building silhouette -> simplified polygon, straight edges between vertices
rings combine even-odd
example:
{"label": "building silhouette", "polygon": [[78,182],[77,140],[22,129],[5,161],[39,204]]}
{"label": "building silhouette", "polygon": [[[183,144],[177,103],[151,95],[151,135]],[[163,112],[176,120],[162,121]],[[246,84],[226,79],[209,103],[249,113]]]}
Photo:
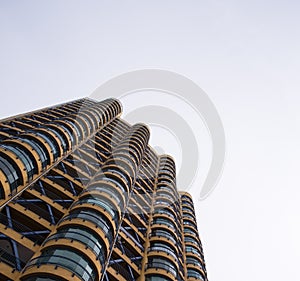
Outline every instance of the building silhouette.
{"label": "building silhouette", "polygon": [[178,192],[176,187],[175,164],[169,155],[159,155],[148,145],[149,131],[145,125],[141,124],[130,125],[119,117],[123,108],[117,100],[110,99],[99,102],[88,99],[80,99],[71,102],[16,116],[0,121],[0,280],[45,281],[86,281],[175,280],[182,281],[199,280],[206,281],[207,277],[202,247],[198,234],[192,198],[188,193]]}

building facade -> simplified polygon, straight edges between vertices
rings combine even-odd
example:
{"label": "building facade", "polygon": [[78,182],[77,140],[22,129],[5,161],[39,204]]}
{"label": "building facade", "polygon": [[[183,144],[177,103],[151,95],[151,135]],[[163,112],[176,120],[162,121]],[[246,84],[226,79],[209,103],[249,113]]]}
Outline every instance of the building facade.
{"label": "building facade", "polygon": [[143,124],[130,125],[120,118],[122,108],[118,100],[110,99],[99,102],[88,99],[81,99],[10,118],[0,121],[0,280],[27,281],[126,281],[199,280],[206,281],[207,277],[202,246],[199,238],[192,198],[188,193],[176,191],[175,163],[169,155],[159,155],[148,145],[149,129]]}

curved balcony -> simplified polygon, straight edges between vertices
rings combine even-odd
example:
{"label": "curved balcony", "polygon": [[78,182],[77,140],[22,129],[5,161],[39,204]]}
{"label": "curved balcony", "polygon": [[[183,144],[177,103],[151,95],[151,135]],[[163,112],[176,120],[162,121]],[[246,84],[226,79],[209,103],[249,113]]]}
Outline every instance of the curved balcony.
{"label": "curved balcony", "polygon": [[166,225],[166,226],[171,228],[175,230],[177,230],[177,228],[173,221],[168,217],[166,215],[165,217],[160,215],[158,216],[157,217],[157,213],[153,218],[153,224]]}
{"label": "curved balcony", "polygon": [[[0,146],[2,149],[2,157],[6,159],[10,162],[14,161],[17,165],[17,161],[19,158],[22,162],[25,168],[26,174],[27,174],[25,183],[29,181],[33,178],[33,175],[37,173],[37,167],[35,163],[34,163],[32,159],[27,152],[14,144],[1,144]],[[12,158],[8,157],[12,154],[15,156]],[[9,150],[10,154],[5,153]]]}
{"label": "curved balcony", "polygon": [[149,237],[150,237],[150,239],[153,237],[158,237],[158,238],[162,237],[166,239],[171,241],[172,243],[176,245],[177,241],[178,242],[176,238],[177,238],[175,234],[174,236],[174,233],[163,229],[153,229]]}
{"label": "curved balcony", "polygon": [[115,174],[107,172],[104,174],[97,175],[96,177],[95,177],[93,182],[96,184],[97,183],[101,184],[101,182],[108,183],[106,184],[111,184],[122,191],[124,193],[128,193],[129,191],[129,187],[126,181],[122,180],[124,179],[120,177]]}
{"label": "curved balcony", "polygon": [[126,170],[130,175],[131,175],[137,171],[138,164],[132,157],[128,150],[126,152],[124,149],[120,149],[120,147],[116,147],[118,148],[113,151],[113,157],[109,159],[108,160],[106,164],[109,165],[111,164],[115,166],[119,166]]}
{"label": "curved balcony", "polygon": [[188,225],[184,225],[184,235],[189,234],[190,234],[198,238],[198,234],[196,229],[195,228]]}
{"label": "curved balcony", "polygon": [[176,190],[176,183],[174,182],[175,178],[173,179],[165,177],[158,177],[158,184],[164,184],[169,186],[174,190]]}
{"label": "curved balcony", "polygon": [[186,258],[186,263],[187,265],[191,265],[196,266],[202,269],[203,271],[203,263],[202,259],[197,256],[198,257],[187,255]]}
{"label": "curved balcony", "polygon": [[196,238],[194,237],[196,236],[191,236],[185,235],[184,240],[185,243],[191,243],[197,245],[199,247],[201,247],[201,242]]}
{"label": "curved balcony", "polygon": [[70,145],[70,149],[69,147],[70,150],[72,146],[76,145],[76,136],[74,136],[74,130],[72,126],[66,122],[65,122],[62,120],[56,120],[56,125],[60,127],[63,131],[69,141]]}
{"label": "curved balcony", "polygon": [[204,257],[199,248],[200,247],[196,247],[191,245],[186,245],[185,248],[186,255],[187,254],[191,253],[201,258],[202,262],[204,259]]}
{"label": "curved balcony", "polygon": [[179,199],[174,193],[169,190],[167,190],[157,189],[156,192],[156,197],[160,197],[169,199],[171,202],[178,201],[179,201]]}
{"label": "curved balcony", "polygon": [[188,212],[192,213],[193,215],[194,213],[194,208],[188,205],[182,205],[182,210]]}
{"label": "curved balcony", "polygon": [[146,265],[146,271],[147,273],[147,269],[154,269],[158,270],[159,269],[163,271],[165,271],[166,274],[167,272],[167,276],[170,276],[169,273],[172,275],[172,278],[177,280],[178,278],[178,270],[174,264],[173,264],[168,260],[164,259],[160,257],[156,257],[158,258],[150,258],[149,262]]}
{"label": "curved balcony", "polygon": [[189,218],[183,218],[183,224],[184,226],[188,226],[194,228],[196,231],[197,229],[197,225],[195,221],[196,220],[193,220]]}
{"label": "curved balcony", "polygon": [[85,115],[88,120],[89,120],[90,126],[91,127],[93,128],[93,131],[97,130],[99,126],[100,118],[99,114],[97,114],[97,112],[94,108],[93,106],[92,106],[87,109],[83,108],[85,109],[80,110],[80,113]]}
{"label": "curved balcony", "polygon": [[92,113],[87,110],[84,108],[78,112],[77,116],[80,116],[83,121],[84,119],[84,121],[88,128],[88,134],[90,134],[95,131],[98,127],[98,125],[96,121],[95,123],[95,118]]}
{"label": "curved balcony", "polygon": [[68,128],[71,133],[71,135],[74,141],[74,144],[79,144],[82,138],[82,129],[79,124],[75,123],[75,120],[72,120],[72,118],[64,117],[63,118],[57,121],[57,123],[63,123],[65,127],[69,127]]}
{"label": "curved balcony", "polygon": [[156,190],[158,191],[160,190],[168,192],[172,194],[174,194],[174,188],[171,186],[167,184],[162,183],[158,183],[157,186]]}
{"label": "curved balcony", "polygon": [[91,134],[92,132],[92,128],[89,127],[89,124],[84,115],[80,114],[80,112],[76,113],[68,116],[71,118],[77,121],[80,125],[82,129],[82,135],[80,136],[84,137]]}
{"label": "curved balcony", "polygon": [[194,269],[192,269],[188,268],[187,271],[187,276],[188,280],[198,280],[205,281],[207,280],[205,276],[201,272]]}
{"label": "curved balcony", "polygon": [[163,205],[161,208],[156,206],[154,210],[153,215],[164,215],[169,216],[167,217],[173,219],[171,220],[176,220],[175,212],[173,212],[172,208],[167,208]]}
{"label": "curved balcony", "polygon": [[[28,263],[26,267],[25,274],[27,269],[33,266],[37,267],[41,267],[44,265],[53,265],[57,268],[61,267],[72,273],[77,276],[79,280],[86,281],[92,281],[97,280],[98,276],[96,268],[93,264],[89,259],[89,258],[84,256],[80,253],[75,252],[70,250],[66,248],[62,248],[58,249],[50,249],[42,252],[41,256],[32,260]],[[28,280],[28,277],[24,280]],[[55,274],[55,271],[52,272]]]}
{"label": "curved balcony", "polygon": [[[103,265],[107,256],[107,253],[106,249],[105,244],[101,239],[100,240],[98,234],[92,230],[83,226],[75,225],[68,225],[70,226],[65,226],[59,229],[58,228],[58,232],[48,237],[42,245],[46,245],[48,241],[54,240],[65,239],[69,239],[72,241],[77,241],[81,243],[86,247],[87,247],[95,254],[96,258],[100,260],[102,265]],[[103,244],[99,243],[102,242]]]}
{"label": "curved balcony", "polygon": [[22,138],[24,139],[18,138],[14,138],[17,140],[21,141],[21,142],[26,144],[30,146],[34,152],[35,151],[38,155],[38,159],[39,158],[41,163],[42,169],[45,169],[48,164],[50,164],[50,162],[47,156],[47,151],[44,146],[43,148],[37,141],[32,140],[34,139],[26,138]]}
{"label": "curved balcony", "polygon": [[57,135],[50,131],[49,129],[39,128],[40,129],[35,129],[29,132],[33,133],[40,137],[45,141],[47,142],[47,143],[51,148],[52,153],[54,158],[54,161],[59,157],[63,155],[63,146],[60,140],[57,136]]}
{"label": "curved balcony", "polygon": [[140,163],[141,161],[141,152],[142,148],[140,147],[136,148],[138,147],[131,145],[125,141],[125,142],[120,145],[114,152],[116,155],[120,150],[124,151],[127,150],[127,153],[133,158],[136,163]]}
{"label": "curved balcony", "polygon": [[111,242],[112,242],[113,238],[113,236],[111,228],[111,223],[108,224],[108,223],[104,217],[102,217],[102,214],[93,210],[77,210],[76,212],[72,212],[72,213],[64,217],[60,222],[69,221],[71,222],[74,219],[80,219],[84,221],[88,221],[96,225],[96,227],[100,229],[107,239]]}
{"label": "curved balcony", "polygon": [[195,217],[194,213],[188,210],[189,211],[185,210],[181,210],[183,211],[183,219],[188,218],[193,221],[196,221],[196,217]]}
{"label": "curved balcony", "polygon": [[[125,163],[122,161],[118,161],[118,163],[116,164],[109,163],[109,161],[108,160],[102,168],[102,171],[104,174],[109,173],[115,174],[122,178],[128,185],[129,187],[132,183],[132,178],[135,172],[133,171],[131,166],[127,162]],[[114,159],[116,157],[118,157],[114,155]]]}
{"label": "curved balcony", "polygon": [[77,139],[77,144],[78,144],[82,141],[84,134],[84,129],[83,129],[81,124],[76,119],[76,115],[74,116],[66,116],[61,119],[62,120],[70,125],[73,129],[74,134],[72,135],[75,135]]}
{"label": "curved balcony", "polygon": [[83,197],[82,197],[76,202],[72,205],[72,210],[76,210],[78,206],[80,209],[81,207],[88,208],[89,205],[100,207],[103,211],[103,214],[109,214],[109,219],[112,219],[115,223],[119,220],[120,216],[120,212],[118,207],[112,203],[109,199],[102,196],[88,194]]}
{"label": "curved balcony", "polygon": [[1,178],[0,183],[0,199],[4,199],[17,189],[22,184],[24,180],[20,171],[19,172],[19,168],[14,165],[0,155],[0,174]]}
{"label": "curved balcony", "polygon": [[100,181],[96,182],[98,183],[94,183],[87,188],[83,193],[84,194],[88,193],[92,195],[95,194],[105,194],[115,201],[121,210],[123,210],[125,203],[124,190],[119,188],[117,188],[121,186],[116,187],[112,182]]}
{"label": "curved balcony", "polygon": [[9,139],[2,142],[3,146],[11,147],[19,150],[24,155],[27,157],[34,167],[33,174],[36,174],[42,172],[43,168],[47,165],[46,157],[45,155],[39,146],[32,142],[33,141],[27,140],[23,141],[21,138],[12,138],[14,139]]}
{"label": "curved balcony", "polygon": [[194,207],[193,203],[186,201],[181,201],[182,208],[183,207],[187,207],[190,208],[194,213]]}
{"label": "curved balcony", "polygon": [[176,176],[169,168],[165,169],[165,167],[161,169],[160,168],[158,175],[158,177],[166,177],[171,178],[171,179],[176,177]]}
{"label": "curved balcony", "polygon": [[176,250],[171,247],[171,246],[164,243],[165,242],[160,242],[154,241],[156,242],[151,242],[151,245],[148,249],[148,254],[150,254],[150,252],[161,252],[165,253],[167,257],[170,256],[176,261],[178,261],[178,254]]}
{"label": "curved balcony", "polygon": [[71,138],[67,130],[60,124],[54,123],[56,124],[47,124],[47,128],[53,132],[59,138],[63,148],[64,153],[72,148],[72,143]]}

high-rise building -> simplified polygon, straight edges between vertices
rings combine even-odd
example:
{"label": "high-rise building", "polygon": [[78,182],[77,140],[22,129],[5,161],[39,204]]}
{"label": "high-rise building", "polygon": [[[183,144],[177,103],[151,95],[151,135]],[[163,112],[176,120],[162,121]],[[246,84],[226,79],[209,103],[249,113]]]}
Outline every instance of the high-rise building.
{"label": "high-rise building", "polygon": [[207,277],[202,247],[198,234],[192,198],[188,193],[178,192],[176,187],[175,164],[169,155],[159,155],[148,145],[149,131],[145,125],[141,124],[130,125],[119,117],[123,108],[117,100],[110,99],[99,102],[88,99],[81,99],[59,105],[5,119],[0,122],[0,280],[45,281],[86,281],[175,280],[182,281],[199,280],[206,281]]}

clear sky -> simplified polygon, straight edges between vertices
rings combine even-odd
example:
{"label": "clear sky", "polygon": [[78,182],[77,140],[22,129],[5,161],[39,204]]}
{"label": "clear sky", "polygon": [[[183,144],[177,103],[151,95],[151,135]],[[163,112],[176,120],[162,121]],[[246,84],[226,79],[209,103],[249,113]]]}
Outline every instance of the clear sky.
{"label": "clear sky", "polygon": [[[159,68],[174,71],[192,79],[208,94],[218,110],[223,122],[227,141],[227,155],[223,175],[215,191],[205,201],[197,202],[198,188],[190,190],[195,199],[199,229],[204,246],[209,279],[215,281],[265,281],[300,280],[299,266],[300,258],[300,179],[299,174],[300,160],[300,116],[299,112],[300,98],[299,89],[300,57],[299,14],[300,2],[288,0],[218,1],[178,1],[174,0],[130,1],[55,1],[1,1],[0,2],[0,85],[1,101],[0,118],[89,95],[94,89],[110,78],[128,71],[146,68]],[[180,149],[173,140],[168,148],[154,139],[160,129],[154,128],[152,132],[154,145],[158,145],[167,152],[174,154],[180,166]],[[125,110],[138,104],[127,102]],[[191,118],[192,113],[187,112],[185,118]]]}

